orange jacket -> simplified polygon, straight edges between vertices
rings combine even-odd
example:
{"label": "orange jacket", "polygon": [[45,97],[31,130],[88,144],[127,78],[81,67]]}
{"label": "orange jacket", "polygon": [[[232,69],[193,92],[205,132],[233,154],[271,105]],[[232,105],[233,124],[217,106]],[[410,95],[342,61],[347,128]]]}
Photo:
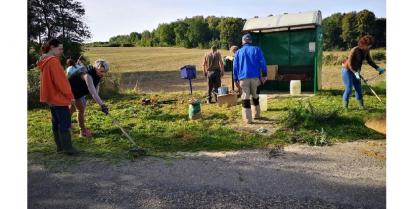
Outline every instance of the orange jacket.
{"label": "orange jacket", "polygon": [[44,56],[37,64],[40,69],[41,73],[40,84],[40,102],[42,102],[57,106],[67,106],[71,104],[72,99],[74,99],[71,89],[71,87],[65,74],[62,66],[58,58],[54,56]]}

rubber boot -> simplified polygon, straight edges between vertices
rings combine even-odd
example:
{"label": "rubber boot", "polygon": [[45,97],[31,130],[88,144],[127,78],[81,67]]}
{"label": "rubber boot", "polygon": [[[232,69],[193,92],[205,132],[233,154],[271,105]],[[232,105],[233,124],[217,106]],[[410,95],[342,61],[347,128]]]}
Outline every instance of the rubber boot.
{"label": "rubber boot", "polygon": [[261,118],[261,114],[260,116],[261,112],[260,107],[259,105],[252,105],[251,107],[252,113],[252,117],[253,119],[257,119]]}
{"label": "rubber boot", "polygon": [[242,116],[243,122],[247,124],[251,124],[252,120],[252,116],[251,109],[249,108],[242,108]]}
{"label": "rubber boot", "polygon": [[78,152],[72,145],[71,139],[71,135],[70,131],[66,131],[68,132],[59,132],[60,139],[62,143],[63,147],[63,153],[67,155],[74,155],[78,154]]}
{"label": "rubber boot", "polygon": [[255,119],[261,118],[260,117],[261,110],[260,112],[259,98],[253,98],[252,101],[253,101],[253,105],[251,105],[252,114],[252,118]]}
{"label": "rubber boot", "polygon": [[57,153],[62,153],[63,149],[63,148],[62,144],[60,140],[59,133],[58,131],[53,131],[53,136],[57,149]]}
{"label": "rubber boot", "polygon": [[358,100],[358,105],[359,103],[360,109],[366,110],[364,109],[366,109],[364,105],[364,101],[362,100]]}
{"label": "rubber boot", "polygon": [[348,103],[349,105],[348,101],[343,101],[343,108],[348,109]]}

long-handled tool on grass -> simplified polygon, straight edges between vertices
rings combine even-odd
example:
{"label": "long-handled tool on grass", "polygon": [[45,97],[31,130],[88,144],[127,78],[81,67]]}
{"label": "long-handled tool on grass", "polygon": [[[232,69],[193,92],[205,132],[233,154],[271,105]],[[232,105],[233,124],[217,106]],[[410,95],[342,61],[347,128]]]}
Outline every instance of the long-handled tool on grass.
{"label": "long-handled tool on grass", "polygon": [[378,74],[370,78],[366,79],[364,79],[366,82],[367,80],[367,82],[375,79],[381,75],[383,74]]}
{"label": "long-handled tool on grass", "polygon": [[120,124],[117,119],[112,116],[113,115],[107,114],[107,116],[109,116],[115,126],[117,126],[122,132],[129,140],[132,144],[133,146],[129,151],[130,154],[134,157],[138,157],[146,154],[146,151],[138,146],[136,142],[134,140],[124,129]]}
{"label": "long-handled tool on grass", "polygon": [[369,80],[365,80],[360,74],[360,77],[365,84],[371,91],[380,102],[383,103],[381,99],[380,98],[376,93],[367,82],[368,81],[370,80],[368,79]]}

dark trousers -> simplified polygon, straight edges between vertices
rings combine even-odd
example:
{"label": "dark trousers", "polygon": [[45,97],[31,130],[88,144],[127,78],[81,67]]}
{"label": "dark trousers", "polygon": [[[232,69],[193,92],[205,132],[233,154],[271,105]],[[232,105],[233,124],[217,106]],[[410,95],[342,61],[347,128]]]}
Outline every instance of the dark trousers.
{"label": "dark trousers", "polygon": [[221,87],[221,75],[219,70],[215,70],[217,71],[208,71],[208,76],[207,74],[208,82],[208,94],[207,98],[210,102],[212,97],[212,92],[218,93],[218,88]]}
{"label": "dark trousers", "polygon": [[71,115],[68,106],[50,106],[51,113],[52,117],[52,130],[55,132],[67,132],[70,130],[71,126]]}

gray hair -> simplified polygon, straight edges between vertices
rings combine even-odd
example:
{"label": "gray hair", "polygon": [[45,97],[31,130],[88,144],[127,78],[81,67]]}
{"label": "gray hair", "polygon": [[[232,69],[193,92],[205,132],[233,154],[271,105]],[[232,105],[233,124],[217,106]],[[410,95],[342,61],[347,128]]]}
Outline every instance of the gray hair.
{"label": "gray hair", "polygon": [[108,62],[103,59],[97,59],[94,64],[94,67],[98,68],[103,67],[107,73],[109,70],[109,66]]}

